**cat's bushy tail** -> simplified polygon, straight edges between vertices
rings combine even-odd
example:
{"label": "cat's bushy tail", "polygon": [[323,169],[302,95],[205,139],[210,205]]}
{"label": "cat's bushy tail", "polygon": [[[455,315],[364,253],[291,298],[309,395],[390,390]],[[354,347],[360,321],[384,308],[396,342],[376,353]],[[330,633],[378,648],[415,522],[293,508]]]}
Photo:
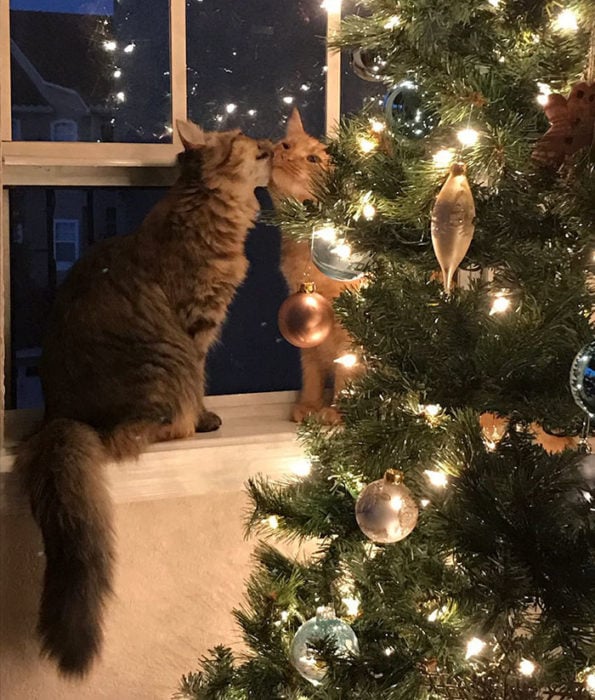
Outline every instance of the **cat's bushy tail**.
{"label": "cat's bushy tail", "polygon": [[33,515],[41,530],[45,547],[46,565],[38,624],[43,652],[56,662],[61,673],[70,676],[84,676],[101,648],[103,607],[110,594],[114,554],[114,544],[110,499],[103,475],[103,465],[109,461],[109,455],[98,434],[89,426],[72,420],[58,419],[50,421],[20,449],[16,465],[29,497]]}

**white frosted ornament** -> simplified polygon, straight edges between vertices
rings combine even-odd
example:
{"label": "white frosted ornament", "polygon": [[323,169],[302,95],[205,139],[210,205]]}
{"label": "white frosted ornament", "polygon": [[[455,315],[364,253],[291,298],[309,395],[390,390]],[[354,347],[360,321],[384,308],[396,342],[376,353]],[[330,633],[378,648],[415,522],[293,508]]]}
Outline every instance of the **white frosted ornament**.
{"label": "white frosted ornament", "polygon": [[386,471],[384,477],[367,485],[357,499],[355,509],[356,519],[360,528],[372,542],[384,544],[400,541],[409,535],[416,526],[419,513],[418,507],[408,488],[402,482],[402,473],[392,469]]}
{"label": "white frosted ornament", "polygon": [[434,252],[443,274],[443,284],[446,292],[450,293],[454,276],[459,265],[467,253],[473,237],[474,231],[475,208],[473,198],[466,175],[466,166],[458,161],[451,166],[450,172],[435,201],[431,217],[431,235]]}
{"label": "white frosted ornament", "polygon": [[325,639],[330,639],[334,643],[337,656],[345,656],[349,654],[357,654],[359,650],[358,640],[351,627],[342,620],[336,617],[333,608],[321,606],[316,611],[316,616],[303,623],[297,631],[292,642],[290,650],[290,662],[303,677],[314,685],[319,685],[323,680],[326,674],[326,665],[323,660],[316,656],[315,646]]}

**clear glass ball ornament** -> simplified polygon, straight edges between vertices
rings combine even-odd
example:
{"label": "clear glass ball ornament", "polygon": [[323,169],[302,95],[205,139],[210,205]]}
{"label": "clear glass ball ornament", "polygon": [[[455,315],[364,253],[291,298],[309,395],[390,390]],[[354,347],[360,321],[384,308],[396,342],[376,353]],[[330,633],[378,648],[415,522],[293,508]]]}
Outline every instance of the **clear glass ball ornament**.
{"label": "clear glass ball ornament", "polygon": [[408,488],[402,482],[402,474],[394,470],[387,470],[384,477],[367,485],[357,499],[355,509],[357,523],[365,535],[373,542],[383,544],[393,543],[402,540],[412,532],[417,523],[419,512],[417,504]]}
{"label": "clear glass ball ornament", "polygon": [[336,617],[333,608],[322,606],[317,609],[316,616],[303,623],[297,631],[291,645],[290,652],[290,661],[299,673],[303,677],[314,685],[319,685],[324,679],[326,672],[326,663],[316,655],[315,646],[325,639],[330,639],[334,643],[338,657],[360,652],[357,638],[351,627],[342,620]]}
{"label": "clear glass ball ornament", "polygon": [[588,414],[590,418],[595,419],[595,340],[593,340],[579,351],[572,364],[570,374],[570,386],[573,398],[579,407]]}
{"label": "clear glass ball ornament", "polygon": [[312,260],[317,269],[330,278],[340,281],[351,281],[361,278],[364,274],[364,270],[369,260],[369,254],[358,254],[353,252],[350,245],[337,229],[329,225],[313,231],[312,236],[311,254]]}

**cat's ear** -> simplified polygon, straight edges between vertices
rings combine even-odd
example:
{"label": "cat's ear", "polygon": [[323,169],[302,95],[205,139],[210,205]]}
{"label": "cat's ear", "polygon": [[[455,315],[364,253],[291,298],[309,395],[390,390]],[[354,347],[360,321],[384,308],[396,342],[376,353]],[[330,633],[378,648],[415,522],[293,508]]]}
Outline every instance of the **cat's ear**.
{"label": "cat's ear", "polygon": [[297,107],[295,107],[292,112],[287,122],[286,129],[286,136],[296,136],[305,133],[299,111]]}
{"label": "cat's ear", "polygon": [[176,126],[181,140],[184,146],[185,150],[189,150],[199,148],[206,144],[206,139],[205,132],[196,124],[190,120],[186,121],[178,119],[176,122]]}

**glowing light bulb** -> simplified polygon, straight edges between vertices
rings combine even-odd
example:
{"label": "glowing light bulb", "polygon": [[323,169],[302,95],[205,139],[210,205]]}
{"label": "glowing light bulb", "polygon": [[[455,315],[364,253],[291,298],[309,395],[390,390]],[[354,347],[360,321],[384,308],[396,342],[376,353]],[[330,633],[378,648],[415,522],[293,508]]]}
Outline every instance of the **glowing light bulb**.
{"label": "glowing light bulb", "polygon": [[271,529],[277,529],[279,526],[279,522],[277,516],[273,515],[268,518],[265,521]]}
{"label": "glowing light bulb", "polygon": [[401,24],[401,20],[399,16],[395,15],[392,15],[383,26],[384,29],[389,29],[387,30],[393,29],[397,27]]}
{"label": "glowing light bulb", "polygon": [[578,28],[578,20],[576,12],[569,8],[568,8],[561,11],[554,21],[554,28],[560,31],[576,31]]}
{"label": "glowing light bulb", "polygon": [[282,622],[286,622],[288,620],[289,616],[289,612],[287,611],[282,611],[281,614],[281,620]]}
{"label": "glowing light bulb", "polygon": [[301,90],[304,91],[309,91],[310,89],[310,85],[303,83],[300,87]]}
{"label": "glowing light bulb", "polygon": [[230,114],[234,113],[237,109],[237,105],[233,103],[228,103],[225,107],[226,112],[229,114]]}
{"label": "glowing light bulb", "polygon": [[536,99],[538,103],[542,106],[546,105],[549,99],[549,95],[551,94],[551,90],[550,86],[544,83],[538,83],[537,85],[540,91]]}
{"label": "glowing light bulb", "polygon": [[115,69],[113,73],[113,77],[116,78],[116,79],[121,77],[122,73],[123,72],[119,69]]}
{"label": "glowing light bulb", "polygon": [[387,657],[392,655],[394,653],[395,649],[391,647],[388,647],[384,649],[384,653]]}
{"label": "glowing light bulb", "polygon": [[474,145],[477,143],[479,136],[478,132],[475,130],[470,128],[466,128],[461,130],[457,133],[457,137],[460,143],[464,146],[469,147]]}
{"label": "glowing light bulb", "polygon": [[448,480],[446,475],[442,472],[429,470],[425,470],[424,472],[430,482],[433,486],[443,488],[447,486]]}
{"label": "glowing light bulb", "polygon": [[535,663],[527,659],[522,659],[520,663],[518,668],[521,675],[526,676],[530,676],[534,674],[536,667]]}
{"label": "glowing light bulb", "polygon": [[436,417],[441,411],[442,410],[440,405],[436,404],[430,404],[425,406],[424,407],[424,412],[431,417]]}
{"label": "glowing light bulb", "polygon": [[436,621],[438,617],[439,609],[436,609],[430,613],[427,618],[429,622],[434,622]]}
{"label": "glowing light bulb", "polygon": [[588,673],[585,677],[584,684],[586,689],[591,692],[595,692],[595,671],[593,671]]}
{"label": "glowing light bulb", "polygon": [[380,133],[384,131],[386,127],[385,123],[382,122],[376,119],[371,119],[370,122],[370,127],[374,133]]}
{"label": "glowing light bulb", "polygon": [[370,203],[366,203],[362,208],[362,214],[366,220],[371,221],[375,216],[376,212],[376,208]]}
{"label": "glowing light bulb", "polygon": [[494,7],[496,8],[499,7],[501,0],[488,0],[489,4]]}
{"label": "glowing light bulb", "polygon": [[490,310],[490,315],[504,313],[510,308],[511,304],[511,300],[502,294],[498,294],[493,301]]}
{"label": "glowing light bulb", "polygon": [[326,10],[330,14],[336,14],[340,13],[341,9],[341,0],[324,0],[321,5],[322,8]]}
{"label": "glowing light bulb", "polygon": [[375,141],[364,136],[359,136],[357,140],[360,149],[362,153],[367,154],[371,152],[377,148],[377,144]]}
{"label": "glowing light bulb", "polygon": [[454,159],[455,155],[453,150],[449,149],[442,149],[434,154],[432,158],[434,166],[438,168],[445,168],[449,166]]}
{"label": "glowing light bulb", "polygon": [[422,499],[421,498],[420,503],[423,508],[425,508],[430,504],[430,500],[428,499]]}
{"label": "glowing light bulb", "polygon": [[350,616],[357,616],[359,612],[360,603],[359,599],[352,597],[346,597],[341,600],[346,607],[347,609],[347,614]]}
{"label": "glowing light bulb", "polygon": [[337,232],[336,228],[331,225],[327,225],[313,231],[313,235],[318,237],[328,242],[332,242],[336,240]]}
{"label": "glowing light bulb", "polygon": [[124,102],[126,99],[125,93],[121,91],[117,93],[116,92],[116,97],[119,102]]}
{"label": "glowing light bulb", "polygon": [[358,360],[357,356],[353,353],[347,353],[335,359],[334,362],[341,365],[346,368],[351,368],[358,364]]}
{"label": "glowing light bulb", "polygon": [[297,460],[293,463],[291,468],[294,474],[301,477],[305,477],[309,475],[311,471],[312,466],[310,461],[306,458],[302,458]]}
{"label": "glowing light bulb", "polygon": [[109,51],[115,51],[117,47],[117,43],[112,40],[108,40],[110,41],[104,41],[103,46],[104,50]]}
{"label": "glowing light bulb", "polygon": [[123,50],[124,52],[128,54],[132,53],[135,49],[135,44],[133,43],[129,43]]}
{"label": "glowing light bulb", "polygon": [[291,104],[293,103],[295,98],[291,96],[287,96],[283,97],[283,102],[286,104]]}
{"label": "glowing light bulb", "polygon": [[485,642],[484,642],[476,637],[474,637],[467,643],[466,656],[466,660],[481,653],[485,646]]}
{"label": "glowing light bulb", "polygon": [[253,109],[249,109],[251,110],[248,110],[247,114],[252,117],[256,115],[257,114],[257,110]]}

